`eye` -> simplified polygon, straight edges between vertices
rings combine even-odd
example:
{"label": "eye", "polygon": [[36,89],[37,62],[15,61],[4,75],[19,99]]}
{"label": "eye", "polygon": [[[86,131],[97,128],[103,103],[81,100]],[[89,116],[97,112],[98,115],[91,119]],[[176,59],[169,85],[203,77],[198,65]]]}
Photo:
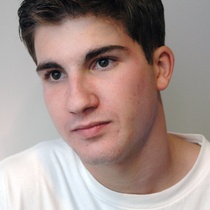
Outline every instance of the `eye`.
{"label": "eye", "polygon": [[55,80],[59,80],[61,78],[61,74],[63,74],[59,71],[52,71],[50,75],[51,79]]}
{"label": "eye", "polygon": [[101,58],[99,59],[98,59],[93,67],[94,70],[104,70],[108,69],[113,66],[116,60],[112,58]]}
{"label": "eye", "polygon": [[98,65],[101,67],[103,67],[103,68],[108,66],[110,61],[109,60],[105,58],[106,59],[101,59],[98,61]]}
{"label": "eye", "polygon": [[64,76],[64,73],[58,70],[54,70],[47,72],[45,76],[45,78],[46,80],[57,81],[61,80]]}

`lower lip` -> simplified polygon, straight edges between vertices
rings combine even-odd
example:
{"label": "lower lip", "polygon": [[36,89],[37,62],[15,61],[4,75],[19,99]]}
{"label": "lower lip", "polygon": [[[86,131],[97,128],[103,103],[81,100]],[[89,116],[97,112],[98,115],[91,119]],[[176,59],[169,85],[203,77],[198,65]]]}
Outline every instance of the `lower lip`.
{"label": "lower lip", "polygon": [[81,137],[85,139],[90,139],[98,136],[102,134],[103,130],[107,127],[109,123],[103,123],[105,124],[101,124],[85,129],[79,129],[75,131],[74,132]]}

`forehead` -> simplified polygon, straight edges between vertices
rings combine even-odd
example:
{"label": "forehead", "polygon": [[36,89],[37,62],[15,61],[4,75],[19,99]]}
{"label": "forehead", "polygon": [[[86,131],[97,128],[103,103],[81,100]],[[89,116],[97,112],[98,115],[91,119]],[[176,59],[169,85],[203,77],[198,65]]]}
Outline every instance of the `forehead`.
{"label": "forehead", "polygon": [[90,35],[96,38],[102,34],[107,35],[107,36],[103,38],[105,39],[109,37],[114,33],[118,33],[118,35],[123,32],[123,28],[119,22],[118,24],[115,20],[109,19],[101,18],[89,15],[87,16],[75,18],[68,18],[57,24],[45,24],[41,25],[36,28],[34,36],[35,38],[35,43],[44,39],[44,38],[47,32],[51,37],[54,35],[63,35],[66,33],[69,38],[72,38],[76,39],[80,37],[81,36],[85,37],[86,36],[90,36]]}
{"label": "forehead", "polygon": [[113,20],[95,17],[96,16],[86,16],[72,19],[67,19],[60,24],[54,25],[42,25],[37,28],[35,32],[34,42],[35,46],[35,50],[37,61],[44,58],[44,59],[64,57],[68,55],[69,56],[74,56],[85,54],[89,50],[90,50],[108,45],[129,45],[127,44],[134,41],[124,32],[123,28],[120,24]]}

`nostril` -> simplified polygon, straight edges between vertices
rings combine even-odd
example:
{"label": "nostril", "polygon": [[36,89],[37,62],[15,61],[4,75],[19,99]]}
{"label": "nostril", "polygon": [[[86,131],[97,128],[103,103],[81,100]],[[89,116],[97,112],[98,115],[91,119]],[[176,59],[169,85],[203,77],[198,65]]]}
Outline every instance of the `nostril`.
{"label": "nostril", "polygon": [[87,114],[93,111],[97,108],[99,104],[99,100],[97,96],[87,92],[85,94],[83,93],[84,94],[75,95],[75,98],[69,97],[68,104],[68,109],[70,113],[75,114]]}
{"label": "nostril", "polygon": [[89,114],[87,113],[91,113],[94,109],[95,110],[96,107],[88,107],[86,108],[85,108],[83,112]]}

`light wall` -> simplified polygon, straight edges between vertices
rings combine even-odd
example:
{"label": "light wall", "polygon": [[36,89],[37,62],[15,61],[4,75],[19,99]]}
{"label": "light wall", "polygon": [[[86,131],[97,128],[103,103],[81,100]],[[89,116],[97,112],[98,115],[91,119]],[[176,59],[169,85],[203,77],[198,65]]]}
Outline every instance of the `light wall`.
{"label": "light wall", "polygon": [[[171,131],[191,133],[204,133],[210,140],[210,46],[209,38],[210,36],[210,15],[209,11],[210,5],[210,0],[203,0],[199,1],[195,0],[163,0],[165,8],[167,32],[166,44],[170,46],[173,50],[176,58],[176,63],[173,78],[168,89],[162,93],[167,117],[168,129]],[[21,0],[1,0],[0,5],[0,24],[1,28],[0,39],[0,51],[1,71],[0,94],[0,159],[21,151],[43,140],[55,138],[59,136],[55,130],[51,122],[43,102],[41,84],[35,72],[35,66],[18,37],[18,21],[16,13]]]}
{"label": "light wall", "polygon": [[167,29],[166,34],[166,44],[172,48],[175,55],[176,61],[173,78],[169,87],[166,91],[163,92],[163,96],[168,125],[168,129],[176,132],[195,133],[202,133],[210,140],[210,40],[210,11],[209,13],[210,4],[210,0],[163,0],[165,7],[166,25]]}

